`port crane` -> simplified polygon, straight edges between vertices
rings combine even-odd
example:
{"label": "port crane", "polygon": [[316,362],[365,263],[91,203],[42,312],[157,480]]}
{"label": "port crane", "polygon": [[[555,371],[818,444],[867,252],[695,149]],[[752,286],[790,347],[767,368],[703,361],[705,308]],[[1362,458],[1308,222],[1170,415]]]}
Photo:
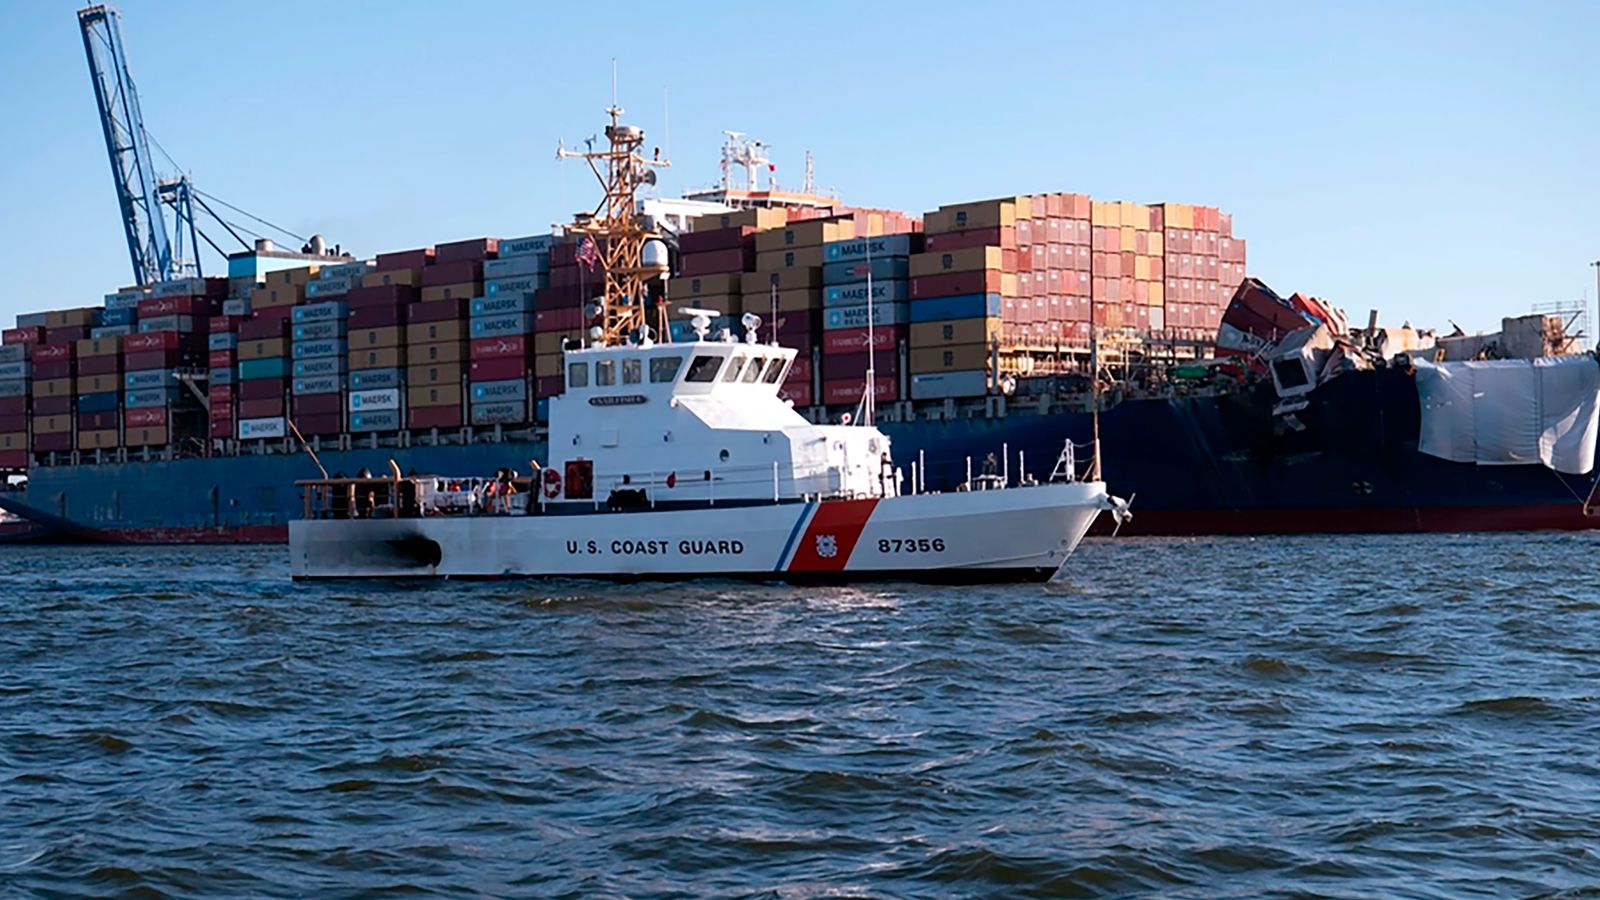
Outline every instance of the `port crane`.
{"label": "port crane", "polygon": [[243,226],[225,220],[206,203],[207,198],[273,230],[303,242],[308,240],[198,190],[186,175],[159,178],[125,52],[118,11],[101,3],[81,9],[77,14],[117,196],[135,282],[142,285],[202,275],[199,242],[201,238],[224,258],[228,254],[198,226],[195,214],[196,206],[217,222],[247,250],[251,245],[239,232],[256,234]]}

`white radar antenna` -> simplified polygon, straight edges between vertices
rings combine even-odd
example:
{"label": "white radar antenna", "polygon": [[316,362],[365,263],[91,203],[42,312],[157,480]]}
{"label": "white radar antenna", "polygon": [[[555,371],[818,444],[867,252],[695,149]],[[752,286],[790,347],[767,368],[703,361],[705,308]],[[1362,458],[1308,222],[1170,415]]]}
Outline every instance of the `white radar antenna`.
{"label": "white radar antenna", "polygon": [[745,190],[758,191],[758,172],[763,165],[768,171],[768,190],[776,190],[776,183],[772,175],[775,169],[768,155],[769,147],[762,141],[747,139],[745,133],[725,130],[726,140],[722,148],[722,159],[721,163],[722,179],[721,188],[726,191],[735,189],[733,182],[733,171],[735,167],[742,168],[745,173]]}

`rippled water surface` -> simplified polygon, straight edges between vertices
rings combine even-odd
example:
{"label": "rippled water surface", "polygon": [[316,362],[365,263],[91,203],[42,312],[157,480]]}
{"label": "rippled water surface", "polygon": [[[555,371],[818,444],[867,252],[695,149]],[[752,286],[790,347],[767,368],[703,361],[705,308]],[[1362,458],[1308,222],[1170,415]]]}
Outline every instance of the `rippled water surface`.
{"label": "rippled water surface", "polygon": [[1593,536],[1528,536],[1088,541],[1060,588],[795,587],[534,582],[426,586],[290,584],[283,549],[0,549],[0,892],[49,895],[613,895],[932,896],[1309,893],[1354,896],[1528,895],[1600,887],[1600,605]]}

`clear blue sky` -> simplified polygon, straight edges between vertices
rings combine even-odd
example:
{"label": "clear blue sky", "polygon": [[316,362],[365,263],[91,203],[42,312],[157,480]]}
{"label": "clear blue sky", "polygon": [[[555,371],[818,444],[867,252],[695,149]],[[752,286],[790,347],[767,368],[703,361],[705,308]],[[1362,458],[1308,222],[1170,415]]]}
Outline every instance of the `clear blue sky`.
{"label": "clear blue sky", "polygon": [[[743,130],[772,144],[780,178],[798,185],[806,149],[815,152],[818,182],[853,203],[921,211],[951,202],[1010,193],[1068,190],[1108,199],[1208,203],[1233,212],[1255,273],[1284,293],[1299,289],[1326,297],[1361,319],[1376,304],[1387,321],[1497,329],[1500,316],[1546,301],[1594,297],[1593,259],[1600,259],[1597,183],[1600,3],[1271,3],[1017,4],[927,3],[659,4],[636,7],[609,46],[601,6],[586,4],[129,2],[121,5],[127,47],[149,130],[205,190],[301,233],[320,232],[363,255],[473,236],[537,232],[595,200],[591,175],[552,158],[558,138],[571,144],[598,130],[615,55],[628,116],[671,150],[664,194],[715,179],[721,128]],[[36,309],[92,304],[131,278],[72,3],[11,0],[1,5],[0,262],[0,321]],[[662,133],[663,88],[670,91],[670,143]]]}

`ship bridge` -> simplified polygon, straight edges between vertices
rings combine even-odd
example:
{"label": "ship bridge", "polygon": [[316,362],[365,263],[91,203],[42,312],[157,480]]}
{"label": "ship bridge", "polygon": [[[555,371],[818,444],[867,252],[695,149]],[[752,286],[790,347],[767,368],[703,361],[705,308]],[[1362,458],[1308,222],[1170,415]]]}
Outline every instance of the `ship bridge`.
{"label": "ship bridge", "polygon": [[797,500],[821,497],[883,497],[899,493],[887,437],[873,427],[812,424],[777,395],[795,358],[795,350],[769,343],[699,340],[690,342],[625,344],[568,350],[565,355],[565,393],[550,400],[550,467],[542,477],[542,493],[548,503],[572,501],[617,506],[654,506],[663,502],[713,503]]}

